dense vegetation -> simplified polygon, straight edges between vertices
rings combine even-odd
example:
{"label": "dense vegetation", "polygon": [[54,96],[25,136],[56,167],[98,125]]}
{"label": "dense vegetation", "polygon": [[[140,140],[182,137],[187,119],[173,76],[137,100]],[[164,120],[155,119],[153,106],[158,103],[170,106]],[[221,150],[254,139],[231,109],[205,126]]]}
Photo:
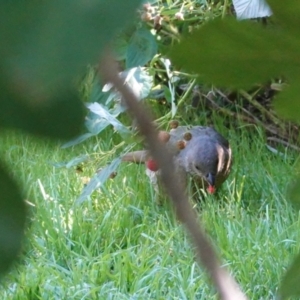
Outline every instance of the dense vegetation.
{"label": "dense vegetation", "polygon": [[[119,165],[116,178],[107,180],[100,189],[92,189],[80,199],[81,205],[74,205],[90,178],[95,176],[95,172],[129,149],[142,147],[132,136],[132,122],[125,113],[119,95],[99,82],[96,63],[89,66],[83,79],[77,78],[81,98],[88,108],[85,112],[80,101],[69,95],[69,85],[74,90],[73,74],[80,74],[81,66],[93,60],[111,37],[101,31],[99,43],[91,44],[87,28],[80,27],[79,19],[91,21],[90,26],[99,25],[92,12],[74,4],[68,9],[58,1],[54,1],[48,8],[61,13],[55,17],[63,20],[72,12],[77,16],[76,23],[69,22],[65,30],[45,31],[50,37],[45,58],[41,54],[45,50],[43,42],[35,40],[36,28],[26,36],[32,37],[32,45],[22,48],[20,58],[13,65],[10,54],[3,51],[3,56],[18,72],[7,72],[0,78],[4,93],[3,110],[0,121],[3,127],[21,128],[34,134],[67,139],[77,134],[76,138],[66,143],[41,139],[11,130],[3,130],[1,140],[2,159],[12,169],[2,168],[0,175],[6,180],[16,179],[24,188],[23,193],[27,208],[26,239],[18,262],[1,282],[0,296],[4,299],[211,299],[217,298],[204,271],[196,265],[193,248],[186,233],[176,219],[167,200],[161,207],[157,205],[153,188],[145,175],[144,167],[135,165]],[[250,50],[236,46],[236,51],[245,51],[245,58],[252,58],[258,46],[261,55],[243,65],[240,61],[229,60],[235,53],[226,36],[219,30],[216,42],[226,46],[208,54],[203,41],[222,27],[227,34],[230,29],[238,35],[247,30],[249,39],[244,40],[245,44],[259,32],[261,25],[216,21],[207,27],[202,27],[207,21],[233,14],[229,1],[191,1],[184,3],[177,1],[158,1],[152,6],[144,6],[138,13],[139,21],[118,35],[113,46],[121,70],[132,88],[152,111],[159,128],[166,128],[169,120],[175,116],[183,123],[213,125],[229,139],[234,152],[234,166],[230,177],[217,196],[208,196],[205,202],[192,204],[227,267],[250,299],[274,299],[287,268],[299,249],[299,214],[287,200],[290,193],[297,199],[290,183],[296,179],[298,154],[282,147],[277,150],[266,143],[265,119],[270,118],[279,129],[277,113],[259,109],[259,122],[247,123],[245,118],[237,118],[244,109],[248,110],[240,96],[256,103],[257,90],[253,93],[240,90],[236,99],[230,98],[232,86],[244,87],[259,82],[258,91],[264,91],[267,78],[280,90],[284,87],[281,80],[270,79],[283,69],[292,84],[297,78],[297,68],[291,67],[292,55],[279,57],[280,43],[269,58],[266,53],[272,43],[277,43],[278,28],[263,32],[260,39],[255,39]],[[21,196],[17,195],[14,205],[7,206],[8,201],[1,203],[2,219],[8,211],[9,221],[19,219],[16,235],[12,235],[18,242],[9,244],[13,250],[6,263],[2,258],[0,272],[5,271],[18,250],[25,217]],[[133,14],[129,7],[124,16],[115,9],[120,2],[112,0],[109,6],[98,6],[99,11],[105,7],[106,14],[100,25],[114,23],[113,33]],[[13,37],[6,40],[12,50],[19,31],[14,31],[16,18],[27,4],[7,4],[6,9],[11,9],[4,27],[11,28]],[[52,27],[54,19],[42,19],[47,10],[37,5],[31,16],[22,15],[25,21],[24,32],[29,28],[35,12],[39,17],[36,21],[44,24],[39,30]],[[281,98],[276,104],[284,115],[296,120],[298,115],[290,99],[284,105]],[[74,41],[80,45],[85,44],[88,51],[79,47],[77,55],[71,56],[67,66],[64,54],[72,50]],[[283,295],[288,296],[297,293],[297,285],[287,279]],[[170,45],[177,44],[178,39],[201,28],[202,34],[189,37],[169,52]],[[12,232],[9,226],[3,226],[4,230],[0,235],[3,246]],[[292,29],[285,37],[289,53],[298,42],[288,44],[295,33]],[[278,2],[273,0],[274,10],[284,21],[288,13],[283,10],[278,13]],[[251,65],[258,66],[258,75],[253,72],[242,73],[244,68]],[[260,66],[266,58],[278,59],[276,65]],[[57,76],[57,66],[50,61],[59,61],[66,71]],[[65,51],[56,51],[57,40],[64,39]],[[201,43],[201,56],[194,54],[191,46]],[[80,43],[70,34],[68,28],[77,29]],[[8,200],[13,201],[15,194],[3,186]],[[30,65],[30,80],[21,83]],[[236,71],[223,72],[229,62]],[[84,130],[80,127],[84,113],[87,113]],[[187,70],[179,70],[182,60],[186,61]],[[12,111],[16,113],[16,118],[6,118]],[[177,63],[174,67],[168,59],[169,55]],[[103,109],[99,112],[93,102],[100,104]],[[204,74],[199,80],[193,71]],[[283,131],[284,141],[288,141],[287,131]],[[291,19],[290,27],[297,24],[297,20]],[[42,98],[47,105],[36,105]],[[219,52],[225,60],[215,59]],[[11,88],[17,82],[20,91]],[[299,273],[292,269],[290,278]],[[206,47],[213,50],[213,44],[207,43]],[[211,83],[217,83],[221,88],[212,87]],[[6,256],[8,248],[0,248]],[[132,1],[132,9],[139,1]],[[32,57],[43,59],[32,62]],[[193,62],[202,69],[194,68]],[[127,68],[136,68],[130,73]],[[290,96],[296,90],[290,89]]]}

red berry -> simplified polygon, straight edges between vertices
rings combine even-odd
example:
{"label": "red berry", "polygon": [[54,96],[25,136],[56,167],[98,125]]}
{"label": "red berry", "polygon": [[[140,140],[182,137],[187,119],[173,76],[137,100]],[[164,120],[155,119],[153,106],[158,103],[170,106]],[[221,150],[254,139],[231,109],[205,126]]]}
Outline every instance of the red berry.
{"label": "red berry", "polygon": [[150,159],[146,161],[146,165],[148,169],[155,172],[156,171],[159,169],[158,165],[156,161],[152,159]]}
{"label": "red berry", "polygon": [[216,192],[216,188],[214,186],[210,185],[209,185],[207,189],[207,192],[210,194],[214,194]]}

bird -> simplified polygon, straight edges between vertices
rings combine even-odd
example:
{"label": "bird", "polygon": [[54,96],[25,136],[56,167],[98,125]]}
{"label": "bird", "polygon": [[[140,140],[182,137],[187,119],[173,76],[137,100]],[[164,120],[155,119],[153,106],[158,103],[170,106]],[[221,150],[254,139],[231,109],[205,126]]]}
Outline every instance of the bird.
{"label": "bird", "polygon": [[[210,194],[214,194],[220,188],[222,184],[229,176],[232,164],[232,152],[228,140],[213,128],[205,126],[180,126],[178,121],[174,120],[170,122],[171,131],[158,131],[158,139],[165,143],[166,148],[172,156],[176,171],[184,182],[186,184],[189,177],[197,188],[205,190]],[[122,157],[122,161],[141,163],[146,164],[146,173],[158,191],[159,174],[160,172],[159,167],[155,161],[151,156],[148,150],[140,150],[127,153]]]}

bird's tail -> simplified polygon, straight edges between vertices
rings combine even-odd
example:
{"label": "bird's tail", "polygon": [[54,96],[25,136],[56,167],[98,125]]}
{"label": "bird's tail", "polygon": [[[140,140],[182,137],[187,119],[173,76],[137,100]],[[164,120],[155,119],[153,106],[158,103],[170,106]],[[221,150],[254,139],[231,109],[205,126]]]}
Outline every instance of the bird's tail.
{"label": "bird's tail", "polygon": [[141,150],[139,151],[135,151],[127,153],[126,154],[122,156],[122,161],[138,163],[138,164],[143,163],[147,160],[148,156],[148,151],[146,150]]}

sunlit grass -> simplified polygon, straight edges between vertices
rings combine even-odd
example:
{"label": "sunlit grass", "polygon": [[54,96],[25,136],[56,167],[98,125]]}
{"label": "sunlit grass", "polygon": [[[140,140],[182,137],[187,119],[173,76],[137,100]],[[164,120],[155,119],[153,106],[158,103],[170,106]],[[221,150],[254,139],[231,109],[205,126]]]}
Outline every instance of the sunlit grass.
{"label": "sunlit grass", "polygon": [[[55,168],[52,163],[70,160],[79,155],[101,152],[104,158],[100,160],[103,166],[110,157],[103,154],[111,148],[111,140],[113,133],[108,130],[102,136],[70,149],[62,149],[56,144],[13,133],[4,134],[0,140],[2,157],[11,167],[12,171],[25,188],[24,197],[29,203],[30,217],[23,253],[19,262],[4,279],[0,293],[1,299],[215,299],[215,292],[210,286],[204,271],[194,261],[193,248],[182,226],[176,221],[168,203],[158,206],[154,200],[155,196],[146,176],[143,166],[129,164],[121,166],[115,179],[108,181],[103,189],[95,192],[90,199],[77,208],[73,204],[84,186],[81,177],[92,175],[99,166],[90,162],[84,165],[81,173],[76,172],[75,168]],[[292,258],[299,250],[298,244],[300,228],[298,213],[286,202],[285,193],[293,173],[293,154],[287,154],[283,158],[270,152],[266,147],[261,132],[255,129],[250,134],[243,129],[237,131],[233,129],[228,131],[221,126],[217,128],[230,138],[234,154],[234,165],[231,175],[216,198],[210,197],[200,204],[196,204],[198,215],[219,251],[223,264],[228,267],[251,299],[274,299],[280,279]]]}

